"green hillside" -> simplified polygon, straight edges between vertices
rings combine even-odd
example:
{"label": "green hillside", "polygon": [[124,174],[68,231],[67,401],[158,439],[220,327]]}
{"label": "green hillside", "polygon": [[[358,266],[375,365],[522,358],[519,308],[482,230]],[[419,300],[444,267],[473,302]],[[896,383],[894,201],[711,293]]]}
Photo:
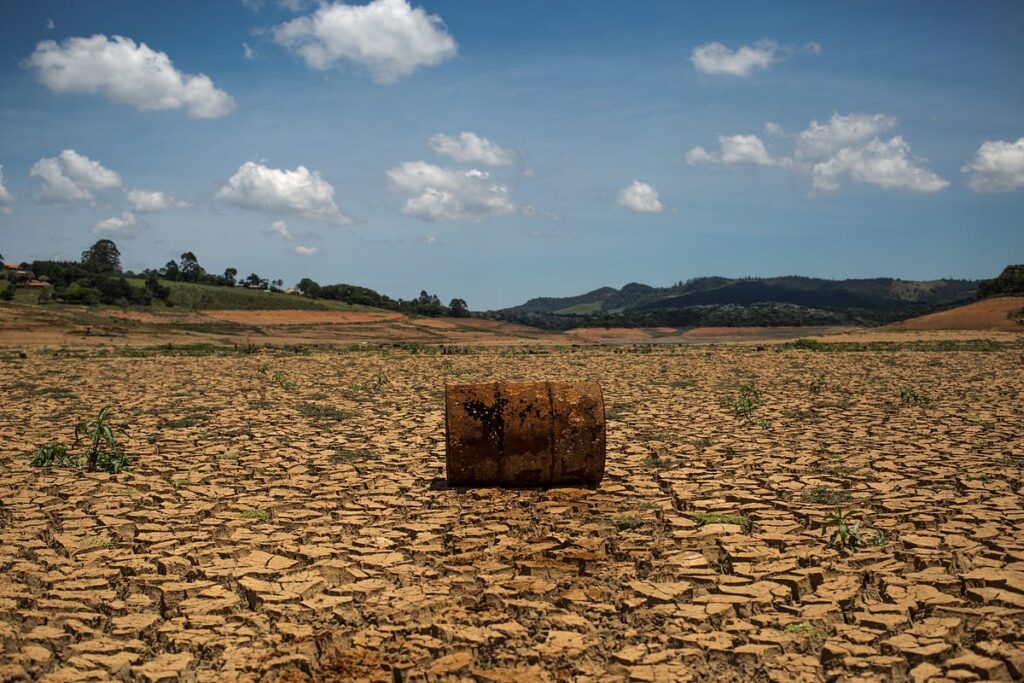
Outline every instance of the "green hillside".
{"label": "green hillside", "polygon": [[[312,299],[296,295],[241,287],[229,287],[161,280],[160,284],[171,290],[167,300],[172,306],[190,309],[225,310],[374,310],[369,307],[322,299]],[[128,278],[128,282],[133,286],[143,287],[145,280],[140,278]]]}

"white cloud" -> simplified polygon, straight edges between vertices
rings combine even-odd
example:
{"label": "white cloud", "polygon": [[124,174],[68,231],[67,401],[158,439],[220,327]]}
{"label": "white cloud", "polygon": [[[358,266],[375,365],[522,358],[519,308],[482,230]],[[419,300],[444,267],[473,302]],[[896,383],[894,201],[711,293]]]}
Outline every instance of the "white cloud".
{"label": "white cloud", "polygon": [[972,174],[968,180],[969,187],[976,192],[1008,192],[1024,188],[1024,136],[1014,142],[1000,141],[986,141],[977,150],[974,158],[962,167],[962,172]]}
{"label": "white cloud", "polygon": [[251,161],[243,164],[238,170],[216,194],[219,199],[244,208],[281,213],[292,213],[311,220],[340,224],[350,223],[351,219],[344,215],[333,200],[334,188],[316,172],[312,172],[300,165],[294,170],[276,169]]}
{"label": "white cloud", "polygon": [[46,23],[46,28],[49,30],[53,30],[55,27],[55,23],[53,19],[49,18]]}
{"label": "white cloud", "polygon": [[243,55],[244,59],[248,60],[252,60],[256,58],[256,53],[254,49],[250,47],[247,43],[243,42],[242,44],[243,50]]}
{"label": "white cloud", "polygon": [[271,229],[286,239],[290,240],[294,239],[294,235],[290,231],[285,220],[276,220],[271,225]]}
{"label": "white cloud", "polygon": [[835,156],[814,165],[812,171],[812,183],[815,189],[829,191],[839,189],[839,179],[844,175],[856,182],[875,185],[887,189],[898,189],[926,193],[938,192],[948,186],[949,182],[941,178],[933,172],[920,166],[910,155],[910,148],[900,135],[885,141],[875,138],[866,145],[859,147],[847,147],[839,150]]}
{"label": "white cloud", "polygon": [[841,149],[867,142],[896,127],[898,121],[895,117],[882,114],[874,114],[852,113],[844,116],[834,112],[831,118],[826,124],[820,124],[815,120],[811,121],[808,128],[799,134],[797,145],[796,154],[804,159],[817,160],[827,158]]}
{"label": "white cloud", "polygon": [[139,222],[135,214],[131,212],[123,212],[120,217],[116,216],[101,220],[96,223],[92,229],[92,232],[97,235],[106,235],[108,234],[126,237],[135,235],[139,226]]}
{"label": "white cloud", "polygon": [[365,5],[349,5],[342,2],[325,2],[313,13],[282,24],[273,29],[274,40],[301,56],[310,68],[323,71],[342,59],[364,66],[378,83],[391,83],[411,74],[419,67],[436,65],[454,56],[458,47],[438,15],[429,15],[422,7],[413,8],[406,0],[373,0]]}
{"label": "white cloud", "polygon": [[38,176],[44,181],[36,196],[41,201],[71,202],[76,201],[91,201],[95,199],[94,192],[120,187],[121,180],[118,174],[99,163],[70,149],[65,149],[57,157],[43,158],[36,162],[30,170],[30,176]]}
{"label": "white cloud", "polygon": [[490,215],[500,215],[514,212],[516,207],[509,195],[508,187],[492,180],[489,173],[478,169],[458,170],[441,167],[422,161],[408,161],[387,171],[393,190],[410,195],[403,208],[404,213],[421,217],[428,220],[479,220]]}
{"label": "white cloud", "polygon": [[763,142],[757,135],[739,135],[719,135],[720,151],[716,152],[709,152],[701,146],[694,147],[687,154],[686,158],[689,165],[694,166],[703,164],[725,166],[768,166],[780,164],[782,160],[775,159],[768,151]]}
{"label": "white cloud", "polygon": [[703,74],[716,75],[749,76],[757,69],[767,68],[777,57],[780,51],[779,45],[773,40],[761,40],[753,46],[742,46],[733,51],[722,43],[714,42],[701,45],[692,51],[691,60],[697,70]]}
{"label": "white cloud", "polygon": [[[308,3],[304,0],[277,0],[277,4],[280,8],[295,12],[302,11]],[[241,0],[243,7],[251,11],[260,11],[265,4],[265,0]]]}
{"label": "white cloud", "polygon": [[[792,156],[772,156],[756,135],[719,136],[721,152],[709,152],[702,147],[694,147],[686,156],[691,165],[703,164],[725,166],[754,165],[761,166],[772,165],[790,169],[802,176],[809,178],[814,192],[825,192],[838,190],[843,179],[884,188],[926,193],[938,192],[950,184],[923,165],[924,161],[912,156],[909,144],[899,135],[884,140],[879,135],[897,126],[896,118],[883,114],[868,114],[854,113],[843,116],[835,112],[827,123],[822,124],[812,120],[807,128],[798,135]],[[783,130],[774,124],[766,124],[766,131],[780,136]]]}
{"label": "white cloud", "polygon": [[299,245],[295,247],[294,251],[297,255],[306,257],[318,255],[320,253],[320,249],[317,247],[311,247]]}
{"label": "white cloud", "polygon": [[640,213],[662,213],[665,207],[660,200],[658,190],[652,185],[635,179],[631,184],[621,190],[618,199],[618,205],[629,210]]}
{"label": "white cloud", "polygon": [[478,163],[490,166],[496,166],[509,165],[515,162],[516,156],[514,151],[503,148],[484,137],[479,136],[472,132],[463,131],[456,138],[440,133],[430,138],[429,145],[436,153],[448,156],[461,163]]}
{"label": "white cloud", "polygon": [[127,192],[128,199],[132,204],[135,211],[142,212],[154,212],[174,208],[188,208],[192,205],[184,201],[176,199],[173,194],[160,191],[152,191],[135,189]]}
{"label": "white cloud", "polygon": [[4,181],[3,167],[4,166],[0,165],[0,202],[8,203],[13,201],[13,196],[5,186]]}
{"label": "white cloud", "polygon": [[24,63],[35,72],[37,79],[56,93],[100,93],[116,103],[129,105],[143,111],[154,110],[185,109],[191,118],[217,118],[230,113],[236,106],[232,97],[214,86],[210,78],[202,74],[193,75],[179,72],[165,53],[153,50],[144,43],[136,44],[131,38],[98,34],[90,37],[71,37],[59,44],[51,40],[41,41]]}
{"label": "white cloud", "polygon": [[766,122],[764,125],[764,130],[767,135],[771,136],[776,137],[784,135],[784,130],[780,125],[773,122]]}

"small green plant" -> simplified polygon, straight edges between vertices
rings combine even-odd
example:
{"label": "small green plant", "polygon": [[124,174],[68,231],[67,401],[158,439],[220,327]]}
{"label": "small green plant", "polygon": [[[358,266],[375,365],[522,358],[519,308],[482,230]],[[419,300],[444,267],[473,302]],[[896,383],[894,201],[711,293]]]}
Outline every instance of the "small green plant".
{"label": "small green plant", "polygon": [[611,518],[612,523],[619,529],[633,529],[644,525],[644,520],[636,515],[628,514],[619,514]]}
{"label": "small green plant", "polygon": [[849,501],[852,495],[848,492],[821,485],[803,489],[805,490],[801,494],[801,501],[805,503],[810,503],[834,506]]}
{"label": "small green plant", "polygon": [[671,466],[674,464],[674,460],[662,457],[660,454],[654,453],[647,458],[645,462],[650,468],[663,469]]}
{"label": "small green plant", "polygon": [[89,445],[85,453],[88,471],[102,470],[116,474],[131,467],[136,457],[126,453],[117,438],[116,433],[126,434],[125,429],[110,425],[108,421],[108,417],[112,406],[107,405],[95,417],[77,424],[75,431],[76,445],[83,435],[88,440]]}
{"label": "small green plant", "polygon": [[619,402],[620,403],[614,403],[609,406],[606,416],[606,420],[617,420],[621,419],[625,412],[632,408],[631,404]]}
{"label": "small green plant", "polygon": [[736,397],[730,397],[723,400],[723,405],[731,409],[735,416],[752,420],[754,411],[764,403],[762,395],[755,382],[751,381],[741,387],[740,394]]}
{"label": "small green plant", "polygon": [[932,400],[927,396],[922,394],[911,388],[903,388],[900,393],[900,406],[926,406],[932,403]]}
{"label": "small green plant", "polygon": [[699,526],[703,526],[707,524],[732,524],[741,526],[744,532],[748,533],[751,531],[753,523],[751,519],[744,515],[725,513],[707,513],[695,512],[688,515]]}
{"label": "small green plant", "polygon": [[374,388],[378,390],[388,385],[390,381],[387,375],[381,370],[376,376],[374,383]]}
{"label": "small green plant", "polygon": [[783,348],[800,350],[821,351],[826,351],[830,349],[829,344],[816,340],[805,338],[800,338],[782,345]]}
{"label": "small green plant", "polygon": [[243,511],[240,516],[244,519],[257,520],[262,523],[267,524],[271,522],[273,518],[273,514],[271,510],[267,509],[255,509]]}
{"label": "small green plant", "polygon": [[75,446],[84,438],[89,445],[82,454],[74,454],[61,444],[53,442],[35,449],[30,465],[37,467],[72,467],[80,469],[84,466],[89,471],[104,471],[116,474],[131,467],[137,457],[125,452],[117,437],[118,433],[125,434],[125,429],[110,425],[108,418],[112,406],[105,406],[95,417],[78,423],[75,428]]}
{"label": "small green plant", "polygon": [[34,467],[48,467],[52,466],[67,467],[78,467],[78,462],[76,457],[68,453],[67,448],[61,444],[57,443],[49,443],[36,449],[31,460],[30,465]]}
{"label": "small green plant", "polygon": [[815,394],[819,394],[825,389],[826,385],[825,378],[824,374],[820,374],[817,378],[810,382],[808,387],[811,392]]}
{"label": "small green plant", "polygon": [[172,480],[172,485],[176,488],[187,486],[192,484],[191,480],[186,478]]}
{"label": "small green plant", "polygon": [[814,626],[805,622],[792,623],[785,626],[782,630],[786,633],[808,637],[811,647],[816,650],[820,648],[825,639],[825,634],[820,631]]}
{"label": "small green plant", "polygon": [[287,374],[282,371],[275,371],[272,377],[274,382],[286,390],[293,391],[298,388],[298,383],[288,378]]}
{"label": "small green plant", "polygon": [[157,425],[157,429],[175,429],[191,427],[209,420],[208,416],[199,413],[195,413],[178,419],[161,419]]}
{"label": "small green plant", "polygon": [[849,549],[853,549],[863,544],[864,540],[859,527],[859,522],[853,521],[852,516],[857,512],[852,510],[844,511],[838,509],[826,516],[822,524],[823,536],[828,534],[829,530],[834,528],[827,543],[827,547],[835,547]]}
{"label": "small green plant", "polygon": [[327,405],[309,402],[302,402],[297,407],[301,415],[314,419],[340,421],[347,419],[356,415],[354,411],[341,410]]}
{"label": "small green plant", "polygon": [[864,538],[865,543],[876,546],[885,545],[888,541],[892,539],[892,534],[882,529],[878,529]]}
{"label": "small green plant", "polygon": [[330,462],[339,464],[379,459],[379,455],[367,449],[341,449],[327,458]]}

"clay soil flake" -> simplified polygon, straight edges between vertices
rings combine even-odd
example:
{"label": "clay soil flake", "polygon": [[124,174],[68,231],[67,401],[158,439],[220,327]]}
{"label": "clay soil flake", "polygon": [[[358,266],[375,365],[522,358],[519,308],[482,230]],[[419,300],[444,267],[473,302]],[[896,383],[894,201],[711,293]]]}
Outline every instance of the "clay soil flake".
{"label": "clay soil flake", "polygon": [[[0,680],[256,681],[261,680],[699,681],[1008,680],[1024,675],[1024,513],[1021,485],[1024,443],[1022,347],[1018,343],[995,350],[830,352],[732,347],[481,349],[455,356],[389,351],[130,357],[4,352],[0,429]],[[598,489],[452,491],[444,487],[443,383],[525,378],[593,380],[603,384],[609,419],[607,477]],[[114,421],[129,426],[128,448],[141,457],[133,472],[118,475],[30,467],[26,454],[40,443],[73,441],[73,423],[112,401]],[[864,546],[851,550],[828,547],[820,525],[835,508],[858,511]],[[723,404],[753,380],[764,399],[747,420]]]}

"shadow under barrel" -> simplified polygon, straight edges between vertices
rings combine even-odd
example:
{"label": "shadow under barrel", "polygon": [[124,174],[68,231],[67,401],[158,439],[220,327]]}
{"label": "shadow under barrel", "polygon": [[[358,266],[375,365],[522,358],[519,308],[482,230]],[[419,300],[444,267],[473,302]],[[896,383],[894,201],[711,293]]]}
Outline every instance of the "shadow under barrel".
{"label": "shadow under barrel", "polygon": [[448,485],[454,487],[480,486],[545,487],[572,485],[596,486],[604,475],[606,448],[605,416],[602,392],[599,384],[578,382],[500,382],[494,383],[447,385],[445,393],[446,421],[446,472]]}

